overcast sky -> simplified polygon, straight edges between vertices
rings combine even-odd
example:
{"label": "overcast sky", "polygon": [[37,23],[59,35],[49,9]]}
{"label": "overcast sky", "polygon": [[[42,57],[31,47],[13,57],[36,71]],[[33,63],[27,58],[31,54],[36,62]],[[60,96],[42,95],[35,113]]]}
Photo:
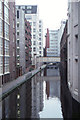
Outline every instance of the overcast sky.
{"label": "overcast sky", "polygon": [[67,1],[69,0],[16,0],[16,4],[19,5],[38,5],[39,9],[39,18],[43,20],[44,28],[45,29],[47,28],[52,29],[57,29],[61,26],[60,25],[62,19],[66,19],[67,17]]}

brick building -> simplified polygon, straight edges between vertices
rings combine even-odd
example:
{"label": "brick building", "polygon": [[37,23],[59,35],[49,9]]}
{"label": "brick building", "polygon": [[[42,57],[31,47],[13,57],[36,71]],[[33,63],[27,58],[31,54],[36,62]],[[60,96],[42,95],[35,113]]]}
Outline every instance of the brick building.
{"label": "brick building", "polygon": [[15,3],[13,2],[9,3],[11,2],[6,1],[2,2],[4,1],[0,0],[0,85],[9,81],[15,78],[15,71],[16,67],[15,58]]}
{"label": "brick building", "polygon": [[25,62],[26,72],[30,70],[29,69],[31,68],[32,61],[31,63],[31,26],[29,22],[25,19]]}
{"label": "brick building", "polygon": [[45,36],[46,42],[45,52],[45,56],[47,56],[47,48],[49,48],[49,40],[50,42],[49,37],[49,29],[47,27],[47,32]]}
{"label": "brick building", "polygon": [[9,37],[10,39],[10,80],[14,80],[16,77],[16,25],[15,12],[15,2],[9,2],[10,14],[9,18],[10,24],[10,31],[9,29],[10,33]]}

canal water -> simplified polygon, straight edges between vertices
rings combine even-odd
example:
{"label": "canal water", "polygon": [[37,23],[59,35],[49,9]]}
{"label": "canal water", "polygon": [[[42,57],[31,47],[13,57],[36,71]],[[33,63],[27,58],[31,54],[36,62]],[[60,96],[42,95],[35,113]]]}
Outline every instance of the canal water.
{"label": "canal water", "polygon": [[62,113],[60,98],[60,80],[59,69],[55,66],[49,65],[51,66],[49,66],[37,74],[31,79],[27,80],[27,82],[18,88],[2,101],[2,114],[3,118],[40,118],[63,118]]}

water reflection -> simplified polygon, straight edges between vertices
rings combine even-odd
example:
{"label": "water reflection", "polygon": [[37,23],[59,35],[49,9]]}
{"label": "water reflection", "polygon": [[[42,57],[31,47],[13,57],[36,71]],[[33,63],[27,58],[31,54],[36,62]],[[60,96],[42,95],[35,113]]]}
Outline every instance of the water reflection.
{"label": "water reflection", "polygon": [[48,66],[48,67],[45,72],[44,80],[45,80],[45,76],[47,76],[44,86],[45,88],[45,100],[44,105],[45,105],[42,112],[40,112],[40,118],[62,118],[61,104],[60,99],[60,82],[59,78],[58,80],[55,78],[59,76],[59,71],[58,67],[57,69],[53,66]]}
{"label": "water reflection", "polygon": [[43,82],[40,78],[39,81],[37,78],[43,75],[43,73],[39,73],[31,79],[29,80],[23,85],[18,88],[12,93],[7,97],[4,99],[2,103],[3,103],[3,107],[2,108],[3,112],[1,113],[3,113],[2,117],[3,115],[3,118],[39,118],[39,110],[40,112],[43,108]]}
{"label": "water reflection", "polygon": [[2,113],[3,118],[62,118],[61,106],[60,99],[60,80],[58,79],[59,80],[54,79],[54,76],[59,76],[59,71],[57,68],[56,70],[54,66],[48,66],[44,71],[40,72],[31,79],[29,80],[24,84],[18,88],[13,92],[6,98],[4,99],[2,103],[3,103],[2,111],[3,115]]}

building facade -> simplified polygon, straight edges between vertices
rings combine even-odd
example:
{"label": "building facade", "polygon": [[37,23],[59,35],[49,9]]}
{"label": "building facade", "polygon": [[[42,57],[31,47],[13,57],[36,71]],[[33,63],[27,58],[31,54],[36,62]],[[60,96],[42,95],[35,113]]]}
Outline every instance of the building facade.
{"label": "building facade", "polygon": [[61,23],[61,24],[58,34],[58,56],[60,56],[60,44],[61,40],[64,30],[66,22],[66,20],[62,20]]}
{"label": "building facade", "polygon": [[9,18],[10,24],[10,28],[9,26],[10,29],[9,30],[10,36],[9,34],[10,42],[10,52],[9,50],[10,58],[10,62],[9,60],[10,66],[10,80],[14,80],[16,77],[16,20],[15,13],[16,15],[15,6],[15,2],[9,2],[10,14]]}
{"label": "building facade", "polygon": [[31,26],[29,22],[25,19],[25,14],[24,10],[16,8],[16,26],[17,40],[16,45],[17,49],[16,53],[17,51],[17,77],[25,73],[26,72],[28,72],[31,68],[32,63],[31,60],[32,57],[31,52],[32,48],[31,47]]}
{"label": "building facade", "polygon": [[[47,50],[46,48],[47,55],[48,57],[57,56],[58,56],[58,30],[49,30],[49,33],[46,33],[50,35],[47,35],[46,46],[47,44]],[[47,32],[48,32],[48,31],[47,30]]]}
{"label": "building facade", "polygon": [[16,9],[16,43],[17,51],[16,49],[17,59],[17,77],[25,73],[25,31],[26,33],[25,28],[25,15],[23,10],[21,9]]}
{"label": "building facade", "polygon": [[30,22],[31,27],[31,31],[32,39],[31,40],[32,44],[31,48],[32,46],[32,65],[33,63],[34,55],[37,54],[35,55],[39,55],[39,45],[38,41],[39,37],[39,24],[38,11],[38,7],[36,6],[32,6],[28,5],[30,6],[20,5],[22,6],[15,6],[19,9],[23,9],[25,14],[25,18]]}
{"label": "building facade", "polygon": [[80,74],[79,76],[80,70],[80,51],[79,53],[80,41],[79,43],[80,36],[79,31],[80,33],[80,23],[79,21],[80,17],[79,13],[80,9],[80,2],[69,2],[68,5],[68,22],[67,22],[65,27],[64,30],[61,40],[60,48],[62,49],[60,51],[61,55],[60,53],[61,59],[60,71],[61,77],[61,99],[63,115],[64,119],[67,118],[65,119],[72,118],[70,119],[76,118],[80,118],[80,86],[79,88],[80,82]]}
{"label": "building facade", "polygon": [[26,69],[26,72],[30,70],[32,64],[31,59],[32,58],[31,51],[32,50],[31,47],[31,26],[29,22],[25,19],[25,63],[26,67],[25,65]]}
{"label": "building facade", "polygon": [[5,2],[0,1],[0,8],[1,6],[0,11],[1,14],[0,15],[1,16],[0,21],[0,37],[1,35],[0,40],[1,46],[0,47],[1,51],[0,49],[0,60],[1,58],[0,62],[0,66],[1,70],[0,71],[2,82],[3,83],[8,82],[6,81],[10,79],[9,61],[10,56],[9,53],[9,45],[10,41],[9,36],[9,5],[8,1],[3,1]]}
{"label": "building facade", "polygon": [[[66,21],[66,23],[63,33],[60,43],[60,56],[61,60],[60,67],[60,82],[61,86],[60,84],[61,94],[61,103],[63,115],[64,119],[65,118],[71,117],[71,110],[72,112],[71,107],[72,103],[71,102],[71,97],[68,89],[68,85],[67,72],[68,67],[67,66],[67,61],[68,63],[67,58],[67,51],[68,53],[67,45],[67,34],[68,28],[67,27],[68,21]],[[65,93],[66,90],[66,95]],[[66,103],[67,101],[67,105]]]}
{"label": "building facade", "polygon": [[39,55],[40,57],[43,56],[43,24],[42,20],[39,20]]}
{"label": "building facade", "polygon": [[[9,81],[15,79],[16,75],[15,74],[16,69],[16,65],[15,61],[16,63],[15,59],[16,61],[15,56],[15,2],[11,2],[11,3],[6,0],[3,3],[2,0],[0,0],[0,85]],[[14,50],[14,54],[13,52]]]}
{"label": "building facade", "polygon": [[[32,45],[31,46],[32,50],[31,54],[32,52],[32,64],[34,65],[35,54],[37,56],[43,56],[43,37],[42,39],[43,33],[43,29],[42,31],[43,27],[42,20],[40,23],[39,20],[39,13],[38,6],[36,5],[20,5],[22,6],[17,5],[16,7],[20,9],[23,9],[25,13],[25,16],[26,20],[30,22],[31,28],[31,33],[32,37],[31,41]],[[39,34],[39,28],[40,30],[40,37]],[[40,25],[40,29],[39,27]]]}
{"label": "building facade", "polygon": [[[0,85],[1,84],[8,82],[10,79],[10,75],[13,75],[11,74],[13,73],[10,74],[11,70],[10,72],[10,60],[12,56],[10,56],[10,41],[11,43],[10,38],[11,38],[9,33],[10,31],[11,26],[10,25],[11,22],[10,15],[12,11],[10,8],[10,6],[13,4],[10,4],[7,0],[3,2],[2,1],[2,0],[0,2],[0,83],[1,81]],[[16,4],[14,3],[13,3],[14,5]],[[12,34],[12,31],[11,32]],[[12,37],[13,39],[13,36]]]}
{"label": "building facade", "polygon": [[80,16],[79,14],[80,6],[80,2],[69,2],[68,5],[68,85],[73,98],[79,102],[80,102],[80,86],[79,88],[80,82],[80,66],[79,68],[80,64],[80,54],[79,50],[80,44],[79,40],[80,36],[79,34],[80,30],[79,29],[80,25],[79,20]]}

